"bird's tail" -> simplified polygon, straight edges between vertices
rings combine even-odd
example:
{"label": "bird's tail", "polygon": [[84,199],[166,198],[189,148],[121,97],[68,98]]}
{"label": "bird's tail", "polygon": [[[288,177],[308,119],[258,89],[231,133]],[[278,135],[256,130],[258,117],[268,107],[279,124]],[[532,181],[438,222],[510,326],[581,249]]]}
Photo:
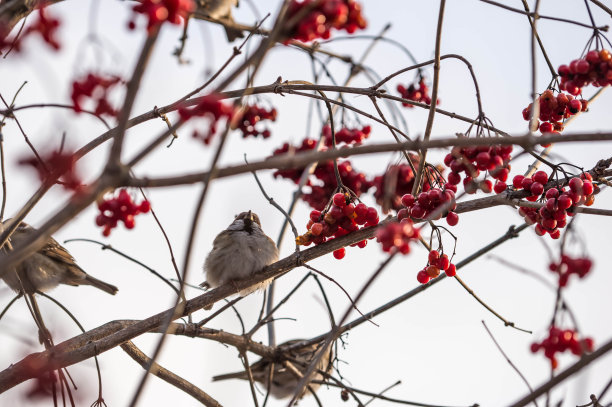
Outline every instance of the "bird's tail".
{"label": "bird's tail", "polygon": [[226,25],[225,30],[226,34],[228,41],[228,42],[232,42],[238,38],[244,38],[244,35],[242,30],[234,28],[228,27]]}
{"label": "bird's tail", "polygon": [[216,376],[212,377],[212,381],[218,381],[230,379],[246,379],[246,372],[242,371],[243,372],[238,372],[225,374]]}
{"label": "bird's tail", "polygon": [[85,279],[86,283],[97,288],[106,292],[112,295],[114,295],[118,292],[118,288],[115,286],[95,278],[90,275],[86,275]]}

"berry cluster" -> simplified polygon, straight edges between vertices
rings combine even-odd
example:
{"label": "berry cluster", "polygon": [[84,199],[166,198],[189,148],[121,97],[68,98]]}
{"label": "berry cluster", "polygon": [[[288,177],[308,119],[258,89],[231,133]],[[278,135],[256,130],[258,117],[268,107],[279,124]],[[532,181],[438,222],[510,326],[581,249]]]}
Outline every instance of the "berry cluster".
{"label": "berry cluster", "polygon": [[589,273],[592,267],[592,261],[588,258],[576,258],[574,259],[564,254],[563,254],[559,263],[551,263],[548,268],[559,275],[559,286],[564,287],[567,285],[570,275],[575,274],[580,278],[582,278]]}
{"label": "berry cluster", "polygon": [[[401,200],[402,196],[411,192],[413,188],[415,175],[409,164],[400,164],[398,165],[393,165],[386,169],[382,175],[376,176],[370,181],[370,187],[374,188],[374,196],[378,205],[385,206],[385,199],[390,198],[390,208],[397,210],[402,209],[402,204]],[[428,175],[423,178],[422,191],[428,191],[434,182],[443,183],[444,179],[438,174],[444,169],[441,167],[437,167],[438,172],[426,168]],[[415,154],[409,153],[409,158],[415,168],[419,166],[419,159]],[[386,185],[395,185],[395,190],[390,197],[387,196]]]}
{"label": "berry cluster", "polygon": [[[320,162],[312,175],[318,181],[315,185],[312,180],[308,180],[305,186],[309,186],[311,191],[302,195],[302,199],[308,203],[311,207],[320,211],[324,208],[337,187],[337,182],[332,161]],[[354,170],[350,161],[346,160],[338,163],[338,168],[341,180],[344,185],[349,188],[358,196],[365,192],[370,188],[370,184],[367,180],[365,174]],[[317,141],[309,139],[304,139],[300,147],[296,148],[291,146],[287,143],[273,152],[274,156],[285,153],[306,151],[314,149]],[[304,170],[304,167],[294,169],[278,170],[273,173],[274,177],[281,177],[291,179],[297,184]]]}
{"label": "berry cluster", "polygon": [[132,229],[135,225],[134,216],[143,213],[147,213],[150,209],[150,201],[144,200],[138,205],[134,203],[131,196],[126,189],[121,189],[116,197],[102,200],[98,202],[98,208],[100,212],[95,221],[98,226],[103,227],[102,235],[109,237],[111,230],[117,226],[118,221],[122,221],[127,229]]}
{"label": "berry cluster", "polygon": [[210,142],[217,131],[217,123],[224,119],[227,121],[231,119],[235,111],[234,107],[231,105],[223,103],[222,98],[218,95],[213,93],[200,98],[198,104],[190,108],[188,107],[181,107],[178,111],[181,120],[186,121],[194,117],[205,117],[209,122],[208,132],[204,133],[201,133],[194,129],[193,136],[195,138],[200,138],[207,146]]}
{"label": "berry cluster", "polygon": [[587,53],[584,59],[573,60],[569,65],[559,65],[558,72],[561,78],[560,89],[565,91],[575,96],[580,94],[583,87],[591,84],[597,87],[603,87],[612,84],[612,54],[605,48],[600,50],[592,50]]}
{"label": "berry cluster", "polygon": [[[303,194],[302,198],[312,207],[319,210],[323,209],[336,188],[337,182],[332,161],[327,161],[319,163],[313,174],[323,185],[314,185],[308,181],[311,191],[312,192]],[[364,173],[354,170],[350,161],[346,160],[338,163],[338,169],[342,183],[351,190],[358,196],[369,189],[369,184]]]}
{"label": "berry cluster", "polygon": [[32,33],[38,33],[47,44],[55,51],[59,50],[61,46],[57,38],[57,31],[61,23],[59,19],[54,18],[47,13],[47,7],[41,7],[38,11],[38,18],[30,25],[28,27],[22,35],[15,47],[18,52],[19,48],[19,43],[27,36]]}
{"label": "berry cluster", "polygon": [[[343,193],[335,193],[332,198],[332,204],[327,211],[312,210],[310,214],[310,218],[307,224],[307,232],[295,239],[298,245],[308,245],[312,243],[317,245],[334,238],[340,237],[364,227],[377,225],[379,221],[378,213],[375,208],[369,207],[363,203],[354,204],[349,194]],[[342,259],[346,254],[345,248],[341,248],[333,252],[335,259]],[[364,240],[353,245],[363,249],[366,245],[368,241]]]}
{"label": "berry cluster", "polygon": [[[514,148],[510,145],[493,145],[491,146],[465,147],[454,147],[449,154],[445,155],[444,162],[451,170],[447,178],[449,184],[456,185],[460,183],[461,179],[461,172],[465,172],[466,176],[463,180],[464,186],[466,193],[475,193],[478,188],[484,192],[489,193],[493,189],[498,193],[503,192],[506,188],[506,183],[511,166],[509,162],[511,158],[511,153]],[[480,175],[480,171],[487,171],[497,181],[494,188],[491,181],[486,179],[477,183],[475,179]]]}
{"label": "berry cluster", "polygon": [[6,38],[9,35],[8,26],[0,22],[0,50],[6,47],[11,47],[16,52],[20,52],[22,43],[28,37],[32,37],[32,33],[38,33],[47,44],[55,51],[59,50],[61,46],[57,39],[57,34],[58,28],[61,24],[61,21],[53,17],[48,14],[46,6],[42,5],[38,10],[37,17],[39,17],[20,34],[12,38]]}
{"label": "berry cluster", "polygon": [[[368,138],[371,132],[371,126],[365,126],[361,128],[355,128],[351,129],[344,127],[339,130],[335,133],[336,143],[344,143],[348,145],[355,144],[360,144],[364,139]],[[325,138],[325,145],[330,148],[333,145],[332,138],[331,128],[328,124],[323,127],[322,133]]]}
{"label": "berry cluster", "polygon": [[409,218],[405,218],[398,222],[392,222],[378,229],[376,234],[377,242],[381,243],[382,247],[382,250],[386,252],[397,251],[404,255],[410,253],[410,242],[414,240],[418,240],[420,235],[420,229],[414,226],[412,220]]}
{"label": "berry cluster", "polygon": [[118,76],[112,76],[106,77],[90,73],[84,78],[79,81],[73,81],[72,86],[71,99],[73,103],[73,110],[78,113],[84,110],[82,106],[84,99],[90,98],[94,102],[95,106],[94,113],[97,115],[106,115],[114,117],[118,116],[118,111],[112,107],[108,99],[109,90],[122,81]]}
{"label": "berry cluster", "polygon": [[143,14],[148,18],[147,27],[148,32],[151,32],[153,28],[165,22],[178,25],[192,12],[197,8],[193,0],[143,0],[132,7],[133,13],[132,18],[128,23],[128,27],[131,31],[136,28],[135,18],[137,13]]}
{"label": "berry cluster", "polygon": [[[345,30],[350,34],[354,33],[357,29],[365,29],[367,24],[361,12],[361,6],[356,0],[292,0],[289,6],[287,16],[287,21],[293,21],[296,15],[304,15],[294,26],[287,29],[287,39],[285,43],[292,39],[298,40],[304,42],[312,41],[318,38],[329,39],[331,29]],[[304,16],[305,10],[308,10]]]}
{"label": "berry cluster", "polygon": [[40,157],[40,159],[33,157],[21,159],[18,163],[21,165],[31,166],[37,171],[39,179],[44,183],[56,183],[60,184],[65,188],[71,190],[76,191],[81,187],[82,181],[80,176],[76,170],[76,158],[72,152],[54,150]]}
{"label": "berry cluster", "polygon": [[437,250],[431,250],[428,256],[428,264],[421,270],[417,274],[417,280],[422,284],[428,283],[430,279],[437,278],[440,274],[442,269],[448,277],[454,277],[456,274],[456,266],[451,263],[447,255]]}
{"label": "berry cluster", "polygon": [[250,136],[256,137],[261,135],[264,139],[269,138],[271,134],[270,130],[266,128],[262,130],[260,130],[255,127],[258,122],[265,120],[276,121],[277,111],[275,108],[269,109],[255,105],[249,105],[244,110],[241,117],[236,126],[242,133],[243,138],[246,138]]}
{"label": "berry cluster", "polygon": [[[421,192],[416,198],[411,194],[406,194],[400,199],[405,208],[398,210],[398,219],[403,219],[409,217],[416,219],[427,219],[432,216],[432,220],[438,220],[445,214],[447,223],[451,226],[455,226],[459,219],[457,214],[453,211],[456,207],[454,186],[447,184],[443,189],[437,188],[433,188],[428,191]],[[439,209],[442,206],[446,206],[443,210]]]}
{"label": "berry cluster", "polygon": [[592,338],[588,337],[580,339],[577,331],[570,329],[561,329],[553,325],[550,327],[548,337],[539,343],[536,342],[531,345],[531,351],[535,353],[543,349],[545,357],[550,360],[552,368],[554,369],[559,365],[555,355],[569,350],[576,356],[580,356],[585,352],[592,352],[594,347],[594,342]]}
{"label": "berry cluster", "polygon": [[[402,98],[410,100],[427,104],[431,104],[431,98],[429,95],[429,89],[422,77],[419,82],[411,84],[407,88],[399,83],[397,86],[397,90],[400,94]],[[406,102],[402,102],[402,105],[406,107],[413,108],[414,106]],[[441,102],[437,99],[437,105]]]}
{"label": "berry cluster", "polygon": [[[539,107],[539,119],[542,123],[538,125],[541,133],[559,133],[563,131],[564,127],[561,121],[570,117],[580,112],[586,111],[589,103],[585,100],[576,99],[570,94],[559,93],[556,98],[552,90],[548,89],[539,96],[537,100]],[[523,119],[529,121],[531,116],[532,103],[522,111]],[[548,145],[543,145],[543,147],[548,147]]]}
{"label": "berry cluster", "polygon": [[518,189],[522,189],[532,194],[525,199],[532,201],[537,201],[543,193],[546,200],[545,206],[538,208],[520,207],[519,214],[525,218],[525,222],[529,224],[536,224],[535,230],[539,237],[547,233],[554,239],[558,239],[560,235],[560,230],[567,225],[567,216],[573,216],[574,212],[572,208],[583,205],[590,206],[594,201],[595,188],[592,182],[592,178],[589,173],[585,173],[578,177],[571,178],[568,184],[569,189],[553,187],[544,192],[548,177],[544,171],[539,171],[529,178],[521,175],[514,176],[513,186]]}

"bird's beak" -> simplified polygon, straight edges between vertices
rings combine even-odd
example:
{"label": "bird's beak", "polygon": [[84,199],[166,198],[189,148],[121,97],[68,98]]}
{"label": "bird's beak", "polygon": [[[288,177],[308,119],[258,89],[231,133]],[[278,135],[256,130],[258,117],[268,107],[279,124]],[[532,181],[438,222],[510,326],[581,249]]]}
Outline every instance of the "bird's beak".
{"label": "bird's beak", "polygon": [[244,223],[246,228],[250,228],[253,222],[253,215],[251,211],[249,210],[248,214],[244,219]]}

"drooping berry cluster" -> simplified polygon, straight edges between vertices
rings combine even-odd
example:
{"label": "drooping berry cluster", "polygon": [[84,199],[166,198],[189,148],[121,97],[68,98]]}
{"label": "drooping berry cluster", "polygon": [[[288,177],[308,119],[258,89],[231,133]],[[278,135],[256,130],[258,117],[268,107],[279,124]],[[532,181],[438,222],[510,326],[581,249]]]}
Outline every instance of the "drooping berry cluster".
{"label": "drooping berry cluster", "polygon": [[513,178],[513,186],[518,189],[522,189],[532,194],[525,199],[532,201],[537,201],[543,193],[547,203],[541,208],[520,207],[519,214],[524,217],[526,224],[536,224],[535,233],[541,236],[547,233],[554,239],[558,239],[560,235],[560,230],[567,225],[567,216],[573,216],[575,207],[583,205],[590,206],[594,201],[594,194],[595,188],[592,182],[592,177],[589,173],[585,173],[578,177],[571,178],[567,187],[560,188],[554,187],[544,191],[548,178],[547,174],[540,170],[530,177],[518,175]]}
{"label": "drooping berry cluster", "polygon": [[[511,167],[509,163],[511,158],[511,153],[514,148],[510,145],[493,145],[491,146],[465,147],[453,147],[450,153],[445,156],[444,162],[451,170],[447,178],[449,184],[456,185],[460,183],[462,171],[467,175],[463,180],[465,191],[468,193],[475,193],[478,188],[485,192],[490,192],[493,188],[499,193],[505,190],[508,176]],[[494,188],[491,181],[486,179],[479,182],[474,180],[480,175],[480,171],[487,171],[497,182]]]}
{"label": "drooping berry cluster", "polygon": [[428,263],[424,268],[417,273],[417,280],[422,284],[428,283],[430,279],[437,278],[440,274],[442,269],[448,277],[454,277],[456,274],[456,266],[450,262],[450,260],[447,255],[437,250],[431,250],[428,256]]}
{"label": "drooping berry cluster", "polygon": [[37,17],[32,24],[28,26],[14,44],[14,50],[18,52],[21,44],[26,37],[30,37],[34,34],[38,33],[42,37],[43,41],[49,45],[53,50],[57,51],[62,47],[58,40],[58,29],[61,24],[60,20],[55,18],[49,14],[46,6],[43,6],[38,9]]}
{"label": "drooping berry cluster", "polygon": [[[320,211],[324,208],[334,192],[337,186],[337,182],[332,161],[320,162],[309,180],[307,181],[306,186],[310,187],[310,191],[303,194],[302,199],[308,203],[311,207]],[[338,163],[338,168],[341,180],[344,185],[352,190],[358,197],[370,188],[370,184],[367,180],[365,174],[354,170],[350,161],[346,160]],[[286,143],[281,147],[274,150],[273,156],[289,152],[300,152],[314,149],[317,141],[306,138],[298,148],[293,147]],[[291,179],[297,184],[305,168],[296,168],[298,169],[278,170],[273,173],[274,177],[281,177]]]}
{"label": "drooping berry cluster", "polygon": [[44,183],[56,183],[60,184],[65,188],[70,190],[77,191],[82,185],[82,180],[76,169],[76,160],[75,154],[65,149],[61,151],[54,150],[40,156],[40,160],[36,157],[25,158],[20,160],[19,164],[33,167],[37,171],[39,179]]}
{"label": "drooping berry cluster", "polygon": [[384,226],[378,229],[376,234],[377,242],[381,243],[383,251],[387,252],[396,251],[405,255],[410,252],[410,244],[411,242],[419,239],[420,233],[420,229],[415,226],[410,218],[405,218],[397,222],[391,222]]}
{"label": "drooping berry cluster", "polygon": [[136,14],[144,14],[147,18],[147,29],[150,33],[153,28],[165,22],[177,25],[181,23],[192,12],[197,8],[193,0],[143,0],[132,7],[134,13],[131,19],[128,23],[128,27],[131,31],[136,28]]}
{"label": "drooping berry cluster", "polygon": [[405,208],[398,210],[398,219],[410,217],[417,219],[428,219],[433,216],[432,220],[437,220],[445,215],[447,223],[451,226],[455,226],[458,222],[458,215],[452,211],[456,208],[455,195],[452,186],[447,186],[443,189],[437,188],[433,188],[426,192],[421,192],[416,198],[411,194],[406,194],[400,199]]}
{"label": "drooping berry cluster", "polygon": [[[407,88],[399,83],[397,86],[397,90],[400,94],[402,98],[410,100],[427,104],[431,104],[431,98],[429,94],[429,89],[425,82],[425,81],[422,77],[419,82],[410,84]],[[415,106],[406,102],[402,102],[402,106],[412,108]],[[440,99],[437,99],[436,105],[440,104]]]}
{"label": "drooping berry cluster", "polygon": [[592,352],[594,347],[594,342],[592,338],[588,337],[581,340],[577,331],[570,329],[561,329],[553,325],[549,330],[548,337],[539,343],[535,342],[531,345],[531,351],[535,353],[543,349],[545,357],[549,359],[554,370],[558,365],[558,361],[555,354],[564,352],[568,350],[577,356],[581,356],[585,352]]}
{"label": "drooping berry cluster", "polygon": [[548,268],[559,275],[559,286],[564,288],[567,284],[570,276],[574,274],[581,278],[585,277],[590,271],[592,267],[592,261],[588,258],[572,258],[564,254],[563,254],[559,263],[551,263]]}
{"label": "drooping berry cluster", "polygon": [[267,128],[260,130],[255,127],[257,123],[265,120],[276,121],[277,111],[275,108],[267,109],[264,107],[260,107],[256,105],[249,105],[244,110],[240,119],[237,124],[236,128],[240,130],[244,139],[250,136],[254,137],[261,136],[265,139],[271,136],[271,131]]}
{"label": "drooping berry cluster", "polygon": [[121,79],[116,76],[104,76],[90,73],[80,80],[75,80],[72,84],[71,98],[74,111],[78,113],[83,111],[83,103],[90,98],[95,106],[94,113],[97,115],[105,115],[117,117],[118,112],[110,103],[108,99],[111,89],[120,83]]}
{"label": "drooping berry cluster", "polygon": [[213,93],[202,97],[196,106],[191,107],[181,107],[178,111],[181,120],[186,121],[194,117],[203,117],[207,119],[209,123],[207,132],[202,133],[195,129],[192,137],[201,139],[208,146],[217,131],[217,124],[223,120],[227,121],[231,119],[235,111],[233,105],[224,103],[219,95]]}
{"label": "drooping berry cluster", "polygon": [[[377,225],[379,221],[378,213],[375,208],[369,207],[363,203],[354,204],[349,194],[341,193],[335,193],[332,198],[332,204],[327,211],[312,210],[310,214],[310,218],[307,224],[307,232],[295,239],[297,244],[306,246],[312,243],[316,245],[335,238],[340,237],[364,227]],[[345,255],[345,248],[340,248],[333,253],[335,259],[342,259]],[[352,245],[362,248],[366,246],[368,241],[364,240]]]}
{"label": "drooping berry cluster", "polygon": [[111,230],[117,226],[118,221],[122,221],[127,229],[132,229],[135,225],[134,216],[143,213],[149,212],[150,208],[150,202],[144,199],[140,204],[136,204],[126,189],[121,189],[117,195],[110,198],[104,199],[98,202],[98,208],[100,212],[95,221],[98,226],[103,227],[102,235],[109,237]]}
{"label": "drooping berry cluster", "polygon": [[[361,128],[354,128],[352,129],[344,127],[339,130],[335,132],[336,144],[343,143],[349,145],[357,145],[361,143],[364,139],[368,138],[371,132],[371,126],[368,125]],[[325,145],[330,148],[333,145],[332,138],[331,128],[328,124],[323,127],[322,133],[325,138]]]}
{"label": "drooping berry cluster", "polygon": [[287,21],[293,21],[296,15],[304,15],[295,25],[286,29],[287,43],[292,39],[304,42],[312,41],[318,38],[329,39],[332,28],[339,30],[345,30],[350,34],[354,33],[357,29],[365,29],[367,25],[365,20],[361,12],[361,6],[356,0],[292,0],[289,6],[287,14]]}
{"label": "drooping berry cluster", "polygon": [[603,87],[612,84],[612,54],[606,49],[589,51],[583,59],[574,60],[568,65],[559,65],[558,72],[561,78],[560,89],[565,91],[575,96],[580,94],[583,87],[591,84],[596,87]]}
{"label": "drooping berry cluster", "polygon": [[[385,206],[385,199],[389,199],[390,208],[397,210],[402,209],[402,204],[401,200],[402,196],[411,192],[413,188],[415,175],[409,164],[390,165],[381,175],[374,177],[370,182],[370,186],[374,189],[373,193],[377,203],[382,206]],[[427,175],[423,177],[422,191],[427,191],[436,183],[442,184],[446,181],[440,175],[443,169],[441,166],[437,166],[435,171],[426,167]],[[409,158],[416,169],[419,164],[419,158],[415,154],[409,153]],[[390,197],[387,185],[395,185],[395,189]]]}
{"label": "drooping berry cluster", "polygon": [[[559,133],[564,130],[564,126],[561,121],[570,117],[580,112],[586,111],[589,103],[585,100],[576,99],[570,94],[560,93],[555,96],[552,90],[548,89],[539,96],[537,100],[539,107],[539,119],[542,123],[537,125],[541,133]],[[532,103],[522,111],[523,118],[528,121],[531,117]],[[549,145],[542,145],[546,147]]]}

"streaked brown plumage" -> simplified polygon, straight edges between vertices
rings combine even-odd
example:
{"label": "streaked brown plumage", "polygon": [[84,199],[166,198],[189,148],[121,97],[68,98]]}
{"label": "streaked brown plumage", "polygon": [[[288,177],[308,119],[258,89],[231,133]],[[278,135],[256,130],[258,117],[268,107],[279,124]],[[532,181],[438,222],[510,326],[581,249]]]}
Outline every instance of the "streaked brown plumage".
{"label": "streaked brown plumage", "polygon": [[[88,274],[78,266],[70,253],[53,238],[49,237],[45,245],[39,250],[28,257],[12,269],[3,274],[2,278],[10,288],[17,292],[24,292],[30,294],[40,291],[44,292],[54,288],[60,284],[76,286],[83,285],[90,285],[113,295],[117,293],[117,287],[97,279]],[[31,234],[37,230],[23,222],[22,222],[11,236],[10,241],[13,246],[18,246]],[[0,255],[4,255],[7,251],[7,246],[5,245]],[[11,221],[10,219],[3,222],[2,226],[8,225]]]}
{"label": "streaked brown plumage", "polygon": [[[292,396],[295,392],[297,384],[301,378],[294,372],[290,369],[284,366],[283,361],[291,362],[301,374],[305,373],[314,357],[321,344],[317,343],[290,351],[285,349],[289,346],[304,340],[290,340],[278,346],[278,349],[280,357],[274,361],[274,372],[270,388],[270,392],[275,398],[280,399]],[[267,359],[261,359],[251,365],[250,368],[254,380],[262,384],[266,390],[268,386],[269,372],[271,360]],[[312,376],[311,380],[320,381],[325,380],[325,375],[320,372],[328,374],[332,371],[333,353],[331,346],[316,365],[316,369]],[[212,380],[217,381],[231,379],[235,379],[248,380],[248,376],[246,371],[237,372],[214,376]],[[310,393],[309,388],[314,392],[319,388],[320,384],[311,382],[298,398]]]}

